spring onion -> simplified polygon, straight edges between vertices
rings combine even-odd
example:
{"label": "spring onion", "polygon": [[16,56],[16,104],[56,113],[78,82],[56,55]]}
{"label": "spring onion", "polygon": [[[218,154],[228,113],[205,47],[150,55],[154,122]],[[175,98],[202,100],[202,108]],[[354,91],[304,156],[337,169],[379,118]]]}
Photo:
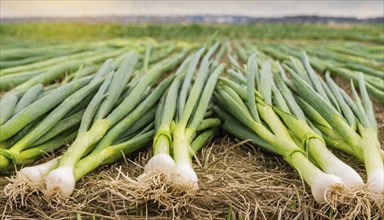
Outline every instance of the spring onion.
{"label": "spring onion", "polygon": [[[76,139],[64,154],[58,167],[49,173],[46,179],[48,194],[53,194],[57,193],[63,197],[68,197],[73,191],[75,184],[74,168],[84,154],[88,150],[95,144],[100,141],[107,132],[122,119],[134,110],[136,106],[142,99],[142,94],[150,86],[166,71],[171,69],[180,62],[185,55],[187,51],[183,51],[173,56],[158,63],[144,75],[123,102],[121,103],[110,112],[100,108],[93,111],[101,110],[106,112],[95,115],[99,115],[103,118],[95,118],[89,129],[79,132]],[[137,60],[136,56],[132,55],[126,59],[126,62],[121,62],[129,67],[129,72],[120,72],[120,74],[130,75]],[[105,99],[110,106],[115,106],[114,102],[115,98],[111,99]],[[112,85],[108,88],[111,90],[121,89]],[[100,105],[104,105],[102,101]]]}
{"label": "spring onion", "polygon": [[[327,77],[327,84],[329,88],[338,100],[339,103],[345,103],[341,111],[337,111],[331,102],[327,101],[319,95],[318,91],[307,83],[294,71],[287,66],[285,67],[292,77],[293,85],[292,89],[309,105],[318,112],[321,112],[321,117],[317,116],[317,120],[313,117],[310,118],[315,126],[322,125],[317,128],[328,136],[327,140],[331,139],[341,140],[349,145],[349,151],[364,161],[366,168],[368,179],[368,189],[373,193],[383,193],[384,189],[384,168],[381,149],[377,136],[377,124],[375,120],[372,105],[365,87],[364,76],[359,73],[359,86],[362,99],[360,99],[353,85],[352,88],[354,98],[354,102],[350,101],[346,101],[345,96],[341,95],[341,88],[334,83],[330,77]],[[337,131],[337,138],[331,138],[336,134],[329,133],[329,129],[327,129],[327,125],[333,128]],[[350,117],[351,113],[357,121],[357,127]],[[307,58],[305,53],[302,54],[303,62],[307,62]],[[322,79],[318,78],[315,80],[319,81]],[[311,108],[306,107],[304,111]],[[300,93],[297,92],[300,87]],[[328,122],[325,125],[323,121]]]}
{"label": "spring onion", "polygon": [[[172,184],[175,188],[189,190],[198,190],[198,178],[192,166],[192,157],[196,151],[200,149],[208,138],[212,136],[215,132],[214,128],[221,124],[218,119],[204,119],[214,88],[219,76],[225,67],[222,63],[214,71],[210,73],[209,68],[211,64],[210,58],[219,45],[218,43],[211,47],[203,59],[194,84],[191,85],[192,78],[199,60],[205,49],[203,48],[198,51],[189,62],[188,68],[186,68],[186,61],[179,69],[175,80],[164,97],[162,102],[158,106],[155,123],[156,127],[156,134],[153,143],[153,156],[149,161],[145,167],[144,174],[139,178],[143,179],[157,173],[162,173],[171,179]],[[173,159],[171,156],[170,151],[173,150]]]}
{"label": "spring onion", "polygon": [[[318,203],[323,203],[327,201],[327,194],[344,185],[340,178],[332,174],[324,173],[307,158],[306,153],[295,141],[290,132],[290,128],[286,126],[270,104],[266,103],[271,98],[264,99],[263,95],[270,95],[271,85],[258,83],[260,84],[259,92],[255,91],[255,80],[260,82],[259,80],[265,78],[264,74],[268,74],[269,68],[267,62],[259,75],[257,71],[257,66],[254,53],[248,60],[247,85],[247,91],[243,87],[229,80],[222,80],[216,90],[215,99],[218,106],[215,110],[224,122],[224,128],[228,129],[232,134],[236,135],[240,138],[250,139],[260,143],[260,147],[281,156],[293,167],[298,171],[306,183],[310,186],[313,196]],[[232,126],[236,126],[243,129],[229,128]],[[248,131],[241,135],[241,130]]]}

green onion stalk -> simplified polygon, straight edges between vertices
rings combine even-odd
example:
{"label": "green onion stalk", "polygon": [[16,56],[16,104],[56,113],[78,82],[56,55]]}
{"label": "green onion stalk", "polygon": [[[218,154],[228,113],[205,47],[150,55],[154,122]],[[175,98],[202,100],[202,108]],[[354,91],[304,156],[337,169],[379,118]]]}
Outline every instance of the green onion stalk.
{"label": "green onion stalk", "polygon": [[[267,62],[262,65],[261,74],[258,70],[255,55],[251,55],[248,61],[247,70],[247,84],[245,90],[244,86],[228,79],[221,78],[215,93],[215,101],[217,105],[214,109],[222,120],[224,125],[223,128],[233,135],[244,140],[250,140],[254,143],[258,144],[263,149],[283,157],[292,167],[296,169],[304,180],[310,187],[313,196],[318,203],[323,203],[327,202],[328,195],[339,189],[344,187],[343,181],[336,175],[325,173],[310,161],[305,150],[297,143],[296,138],[290,127],[285,125],[284,122],[275,111],[275,107],[267,103],[272,103],[272,77],[268,76],[270,74],[270,63]],[[258,90],[255,90],[257,84]]]}
{"label": "green onion stalk", "polygon": [[143,100],[143,95],[148,88],[156,82],[164,73],[173,69],[184,58],[188,51],[184,50],[156,64],[142,77],[124,100],[115,107],[119,97],[122,93],[124,88],[131,78],[137,59],[136,53],[130,53],[124,60],[115,74],[113,79],[104,86],[102,85],[94,97],[85,111],[79,130],[78,134],[75,140],[64,154],[57,168],[51,171],[46,178],[46,183],[48,194],[53,194],[57,193],[63,197],[68,197],[73,192],[76,180],[74,171],[76,166],[84,155],[92,150],[93,146],[97,144],[108,132],[128,115],[133,113],[138,104]]}
{"label": "green onion stalk", "polygon": [[208,51],[202,60],[198,73],[192,85],[192,79],[201,56],[204,52],[205,48],[201,49],[192,56],[191,59],[185,61],[178,70],[174,81],[158,106],[156,116],[155,124],[156,132],[153,143],[153,157],[150,159],[145,167],[143,175],[139,177],[139,180],[152,175],[161,173],[169,177],[171,182],[175,188],[198,190],[198,178],[192,166],[192,158],[197,151],[201,148],[208,139],[216,133],[218,125],[220,127],[220,120],[216,118],[204,118],[208,109],[212,94],[219,76],[224,70],[225,64],[218,65],[213,71],[209,70],[213,62],[209,60],[220,44],[216,43]]}
{"label": "green onion stalk", "polygon": [[13,92],[9,92],[5,94],[4,95],[0,101],[0,126],[2,125],[10,119],[13,114],[17,103],[18,102],[17,93]]}
{"label": "green onion stalk", "polygon": [[38,97],[42,92],[44,88],[42,84],[37,84],[26,91],[17,103],[14,110],[14,115],[16,114],[25,108],[38,99]]}
{"label": "green onion stalk", "polygon": [[[365,86],[364,75],[360,73],[358,76],[361,99],[358,94],[352,82],[351,81],[352,92],[354,101],[336,84],[328,74],[326,76],[326,83],[323,82],[321,78],[312,76],[308,59],[305,53],[302,53],[302,61],[306,67],[306,72],[311,78],[310,82],[307,81],[288,66],[284,66],[293,79],[288,83],[297,96],[298,102],[307,116],[311,121],[323,134],[324,138],[331,146],[350,154],[353,155],[364,162],[366,169],[368,178],[367,182],[369,191],[376,194],[380,194],[384,193],[384,168],[382,151],[378,139],[378,128],[373,109],[367,90]],[[329,93],[323,93],[319,92],[321,87]],[[322,86],[314,87],[313,83],[318,83]],[[336,98],[337,102],[329,101]]]}

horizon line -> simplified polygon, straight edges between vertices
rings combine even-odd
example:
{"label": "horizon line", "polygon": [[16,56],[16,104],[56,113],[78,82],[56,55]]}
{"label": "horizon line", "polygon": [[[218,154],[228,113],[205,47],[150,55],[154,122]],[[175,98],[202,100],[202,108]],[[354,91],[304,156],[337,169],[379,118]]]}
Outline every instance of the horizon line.
{"label": "horizon line", "polygon": [[97,18],[120,17],[167,17],[171,18],[176,17],[193,17],[197,16],[214,17],[244,17],[257,19],[260,18],[285,18],[306,17],[330,18],[344,18],[360,20],[367,20],[371,19],[384,18],[383,15],[372,16],[368,17],[348,16],[342,16],[328,15],[306,14],[289,15],[281,16],[255,16],[235,14],[220,14],[216,15],[210,14],[195,14],[181,15],[183,14],[177,15],[178,14],[172,15],[158,15],[145,14],[141,15],[91,15],[69,16],[34,16],[36,15],[31,16],[9,17],[0,17],[0,19],[12,19],[35,18],[64,18],[68,19],[75,18]]}

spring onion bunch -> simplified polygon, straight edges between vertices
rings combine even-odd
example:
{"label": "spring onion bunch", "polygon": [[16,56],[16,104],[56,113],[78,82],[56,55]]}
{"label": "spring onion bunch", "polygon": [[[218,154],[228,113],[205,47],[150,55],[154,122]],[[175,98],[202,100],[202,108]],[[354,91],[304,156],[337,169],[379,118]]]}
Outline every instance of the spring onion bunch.
{"label": "spring onion bunch", "polygon": [[[154,133],[153,122],[155,114],[155,110],[154,106],[171,83],[174,77],[169,77],[161,83],[145,97],[143,101],[130,113],[108,131],[103,137],[93,148],[89,148],[73,168],[73,180],[59,176],[60,189],[57,185],[53,187],[51,182],[45,182],[47,186],[46,195],[51,197],[54,194],[59,194],[60,197],[65,198],[69,197],[74,189],[74,184],[87,174],[91,172],[95,169],[101,166],[112,163],[120,159],[125,155],[133,152],[145,146],[152,138]],[[44,180],[46,177],[48,181],[52,181],[51,177],[52,173],[56,175],[64,170],[59,168],[62,156],[46,163],[46,165],[39,165],[22,169],[19,174],[31,180],[32,186],[37,186],[41,188],[44,184]]]}
{"label": "spring onion bunch", "polygon": [[[75,81],[62,86],[52,91],[48,94],[37,100],[18,112],[0,127],[0,140],[5,146],[0,149],[0,170],[5,170],[11,168],[15,165],[30,163],[30,159],[34,159],[44,153],[54,150],[61,145],[54,145],[53,149],[50,145],[45,145],[43,141],[49,141],[57,135],[73,127],[79,120],[79,114],[74,114],[77,112],[70,111],[90,94],[97,89],[100,85],[103,79],[90,76]],[[20,132],[26,127],[27,132]],[[4,143],[5,142],[11,143],[11,146]],[[57,143],[63,143],[63,139]],[[51,129],[58,124],[54,129]]]}
{"label": "spring onion bunch", "polygon": [[205,50],[205,48],[200,49],[191,59],[186,61],[178,70],[175,79],[157,108],[155,124],[156,128],[156,132],[153,144],[153,152],[154,156],[150,159],[145,167],[144,174],[138,179],[150,176],[157,173],[162,173],[169,177],[173,185],[177,188],[198,190],[198,178],[192,166],[192,157],[216,131],[220,124],[220,120],[216,118],[210,118],[207,110],[209,106],[212,94],[219,76],[226,66],[224,64],[218,65],[212,72],[209,67],[213,64],[210,58],[220,45],[216,42],[209,50],[202,60],[196,77],[192,83],[193,77],[200,58]]}
{"label": "spring onion bunch", "polygon": [[[321,168],[324,172],[338,176],[346,186],[353,188],[352,187],[363,185],[363,180],[357,172],[337,157],[327,148],[326,143],[320,131],[309,122],[307,120],[303,112],[289,89],[281,77],[277,74],[274,75],[276,84],[272,89],[273,100],[274,110],[278,114],[285,124],[300,142],[302,147],[308,154],[311,160]],[[278,64],[280,69],[282,67]]]}
{"label": "spring onion bunch", "polygon": [[[303,112],[298,105],[287,87],[279,76],[280,75],[275,75],[276,83],[273,81],[271,71],[272,66],[270,60],[264,59],[267,57],[262,57],[261,61],[257,62],[263,65],[260,73],[256,72],[255,76],[257,87],[260,88],[259,92],[263,95],[265,103],[272,105],[275,112],[283,121],[292,134],[299,142],[298,146],[302,147],[307,153],[311,160],[321,168],[324,172],[338,176],[346,186],[351,187],[362,185],[363,181],[356,171],[339,159],[328,150],[322,137],[307,122]],[[233,76],[241,84],[246,84],[246,78],[241,73]],[[251,63],[255,63],[257,60],[255,54],[249,57]],[[295,65],[294,60],[292,62],[295,68],[300,69]],[[277,63],[279,68],[282,67]]]}
{"label": "spring onion bunch", "polygon": [[[141,77],[133,88],[129,90],[127,97],[119,104],[115,107],[119,97],[123,91],[123,89],[131,78],[137,58],[134,53],[130,54],[126,59],[126,64],[114,74],[114,77],[109,81],[105,81],[96,94],[85,111],[77,136],[75,140],[63,155],[57,168],[51,171],[46,178],[46,183],[48,194],[58,194],[64,197],[68,197],[74,189],[76,179],[74,171],[80,160],[86,153],[91,151],[94,146],[116,126],[120,123],[126,123],[130,115],[134,113],[139,103],[143,101],[143,94],[147,91],[150,86],[154,84],[163,73],[172,69],[185,57],[187,50],[184,50],[156,64],[142,77]],[[106,146],[95,148],[101,150]]]}
{"label": "spring onion bunch", "polygon": [[304,52],[302,55],[302,61],[306,71],[298,73],[286,65],[284,67],[292,77],[292,81],[286,81],[297,96],[297,100],[307,117],[311,120],[312,124],[322,132],[325,139],[329,145],[352,155],[363,161],[366,168],[368,179],[368,188],[372,193],[381,194],[384,192],[384,169],[382,152],[378,138],[378,129],[373,110],[373,107],[368,95],[363,74],[358,75],[361,99],[358,94],[352,82],[351,84],[354,101],[336,84],[328,74],[326,76],[326,82],[323,82],[321,78],[315,75],[309,63],[308,58]]}
{"label": "spring onion bunch", "polygon": [[[169,77],[153,90],[148,87],[142,95],[141,103],[131,112],[110,129],[97,144],[89,147],[73,169],[73,177],[75,182],[80,179],[88,173],[100,166],[111,163],[122,158],[124,154],[130,153],[144,146],[147,142],[151,140],[153,135],[153,123],[155,112],[154,106],[172,81],[174,77]],[[79,133],[86,131],[94,119],[101,112],[109,111],[108,108],[112,104],[106,105],[110,102],[118,104],[133,90],[132,85],[136,85],[140,81],[140,77],[125,85],[132,75],[132,70],[136,55],[130,52],[125,58],[116,72],[109,75],[100,87],[96,94],[92,95],[87,107],[80,116],[81,122]],[[44,186],[45,180],[50,173],[58,168],[63,157],[60,156],[46,163],[21,169],[14,180],[5,189],[6,193],[12,198],[19,195],[18,190],[21,186],[25,192],[29,190],[25,187],[37,188],[41,191]],[[64,189],[51,187],[44,191],[50,197],[56,193],[65,198],[69,196],[73,190],[68,183]],[[74,140],[78,134],[76,131],[72,136]],[[123,92],[124,87],[129,91]],[[66,180],[60,179],[61,183]],[[69,183],[71,183],[71,178],[69,178]]]}
{"label": "spring onion bunch", "polygon": [[[48,141],[63,132],[67,132],[68,129],[72,129],[72,133],[80,121],[82,115],[81,110],[87,105],[94,93],[103,82],[112,69],[111,66],[113,60],[110,59],[105,61],[103,65],[95,75],[83,77],[70,82],[52,90],[47,90],[44,94],[41,83],[32,87],[24,93],[20,93],[22,96],[12,108],[6,109],[11,118],[1,125],[0,137],[2,148],[8,148],[0,152],[0,164],[1,169],[6,169],[16,165],[27,164],[32,162],[43,153],[50,152],[62,146],[64,139],[55,141],[56,145],[43,145],[44,141]],[[7,94],[11,94],[14,92],[8,92],[2,102],[8,99]],[[24,154],[23,150],[27,150]],[[34,146],[41,145],[38,147]]]}
{"label": "spring onion bunch", "polygon": [[[125,155],[133,152],[145,146],[153,137],[154,132],[153,125],[155,110],[154,106],[175,77],[170,77],[165,80],[155,89],[151,91],[150,95],[146,95],[143,102],[133,111],[110,130],[107,133],[96,145],[93,149],[89,149],[78,162],[73,170],[75,182],[76,182],[95,169],[101,166],[112,163],[120,159]],[[59,156],[43,164],[23,168],[18,173],[15,179],[5,187],[5,192],[9,197],[14,198],[24,192],[27,192],[31,189],[37,189],[46,192],[43,188],[45,183],[45,179],[50,172],[57,169],[63,156]],[[63,198],[67,197],[72,193],[67,191],[57,191],[50,189],[45,196],[52,196],[52,193],[58,193]],[[75,132],[73,138],[76,138],[77,132]]]}
{"label": "spring onion bunch", "polygon": [[[283,113],[289,116],[284,120],[280,119],[279,115],[275,111],[275,107],[271,106],[272,102],[272,82],[270,63],[266,62],[262,65],[260,73],[259,73],[254,53],[248,60],[247,69],[247,83],[246,88],[241,84],[235,82],[228,79],[222,78],[219,85],[216,90],[215,97],[216,105],[215,110],[222,120],[224,129],[233,135],[241,139],[250,140],[265,150],[281,156],[293,167],[298,171],[306,183],[310,186],[313,196],[318,203],[323,203],[327,201],[327,195],[340,187],[344,187],[343,181],[336,175],[325,173],[320,169],[309,159],[305,150],[301,145],[300,141],[306,141],[310,142],[311,138],[308,139],[305,134],[297,136],[291,131],[292,127],[286,125],[284,122],[289,121],[291,125],[301,126],[309,130],[305,123],[301,123],[288,113]],[[321,139],[316,135],[311,133],[316,143],[321,142]]]}

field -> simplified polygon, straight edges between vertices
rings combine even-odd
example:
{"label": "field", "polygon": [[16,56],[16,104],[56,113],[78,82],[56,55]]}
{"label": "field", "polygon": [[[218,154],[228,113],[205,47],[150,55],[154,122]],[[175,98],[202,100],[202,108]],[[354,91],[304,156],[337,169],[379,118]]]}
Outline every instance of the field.
{"label": "field", "polygon": [[384,41],[382,29],[382,24],[335,24],[331,25],[317,24],[296,24],[292,23],[276,24],[263,23],[250,25],[248,24],[241,25],[225,24],[221,25],[197,24],[146,24],[138,25],[126,24],[128,25],[106,23],[102,24],[44,23],[20,24],[5,23],[1,25],[0,30],[2,41],[23,39],[34,40],[62,40],[66,41],[81,40],[100,40],[114,38],[134,38],[151,37],[160,40],[172,40],[176,39],[189,40],[203,40],[210,36],[217,31],[223,37],[244,38],[248,38],[262,40],[285,39],[296,40],[350,40],[368,42],[375,42],[379,43]]}
{"label": "field", "polygon": [[[361,109],[351,111],[352,119],[342,113],[356,134],[362,135],[355,120],[367,127],[372,126],[379,143],[377,149],[384,150],[384,24],[272,24],[262,23],[250,25],[150,24],[36,23],[6,23],[0,25],[0,91],[2,99],[13,92],[17,100],[33,87],[44,83],[46,94],[74,81],[89,78],[110,57],[120,62],[126,58],[122,55],[133,49],[138,55],[137,62],[132,69],[132,80],[121,91],[111,107],[111,112],[136,90],[139,79],[148,71],[158,76],[151,84],[143,84],[148,90],[137,89],[140,98],[129,107],[142,113],[130,125],[126,124],[123,131],[110,145],[118,141],[148,137],[135,151],[127,148],[116,151],[110,159],[95,157],[101,163],[95,164],[90,156],[102,141],[97,140],[81,153],[79,160],[90,158],[80,170],[84,175],[80,176],[70,197],[58,196],[47,196],[47,192],[31,186],[14,178],[15,171],[24,166],[43,163],[65,152],[75,139],[85,109],[97,94],[88,84],[90,91],[82,96],[82,102],[73,102],[71,107],[46,130],[43,126],[31,143],[36,145],[26,145],[22,150],[42,149],[20,159],[21,151],[9,156],[8,149],[17,144],[43,122],[65,98],[21,127],[14,133],[7,133],[7,123],[17,116],[16,112],[1,123],[0,152],[0,212],[3,219],[381,219],[384,214],[383,192],[374,198],[367,184],[357,186],[349,191],[335,190],[325,203],[317,203],[305,178],[292,167],[294,162],[254,142],[251,136],[241,137],[229,131],[231,122],[221,117],[210,101],[202,115],[214,119],[221,118],[222,127],[215,124],[203,131],[199,130],[192,137],[202,135],[206,130],[208,135],[192,158],[193,166],[199,180],[197,191],[175,188],[165,175],[157,175],[141,181],[136,179],[144,172],[144,168],[154,153],[152,147],[154,127],[158,126],[154,110],[166,102],[164,97],[140,110],[141,104],[155,92],[148,87],[157,88],[190,56],[202,47],[215,48],[215,42],[220,42],[209,61],[207,73],[220,68],[220,63],[227,64],[222,74],[240,84],[245,76],[240,74],[249,71],[250,56],[256,51],[260,72],[264,72],[264,63],[273,60],[270,72],[276,75],[279,71],[276,65],[278,60],[287,72],[291,68],[298,73],[307,70],[300,51],[306,51],[309,57],[308,63],[324,81],[328,76],[352,98],[355,89],[365,85],[373,106],[371,118],[364,94],[360,95],[363,103]],[[332,141],[332,135],[319,127],[330,150],[342,161],[350,166],[367,182],[367,158],[359,153],[344,150]],[[59,123],[75,115],[79,120],[49,139],[55,142],[55,146],[36,144]],[[308,134],[312,136],[304,141],[298,136],[293,142],[298,146],[302,146],[308,158],[307,142],[316,134]],[[280,102],[267,103],[268,92],[261,92],[263,98],[253,97],[260,104],[276,105]],[[216,87],[213,94],[215,105],[220,106],[221,90]],[[340,112],[345,111],[339,102],[326,91],[330,100]],[[274,128],[262,115],[262,125],[275,132]],[[147,117],[148,121],[132,133],[129,128],[134,127]],[[242,115],[228,110],[243,126]],[[379,151],[373,151],[379,163],[384,164]],[[107,79],[106,75],[95,88],[102,87]],[[115,122],[117,127],[126,116],[122,116]],[[221,109],[226,110],[230,105],[221,104]],[[200,82],[198,76],[189,83]],[[106,92],[101,100],[109,100]],[[296,135],[294,129],[290,129],[289,134]],[[219,80],[218,85],[225,87],[223,81]],[[8,109],[1,106],[2,114]],[[357,72],[362,72],[363,82]],[[372,120],[377,121],[377,126],[372,125]],[[255,85],[262,91],[263,85]],[[191,114],[198,112],[196,106]]]}

